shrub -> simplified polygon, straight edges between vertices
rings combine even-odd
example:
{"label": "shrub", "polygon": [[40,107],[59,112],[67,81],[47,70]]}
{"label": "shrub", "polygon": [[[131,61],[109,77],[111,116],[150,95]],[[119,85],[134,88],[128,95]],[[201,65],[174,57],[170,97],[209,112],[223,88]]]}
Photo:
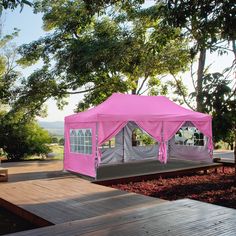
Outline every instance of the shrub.
{"label": "shrub", "polygon": [[48,132],[40,127],[36,122],[32,121],[27,123],[21,124],[16,124],[18,123],[12,124],[8,123],[6,124],[0,123],[0,146],[3,150],[3,151],[7,153],[7,158],[11,160],[18,160],[28,155],[37,155],[46,154],[51,150],[46,144],[51,142],[50,136]]}

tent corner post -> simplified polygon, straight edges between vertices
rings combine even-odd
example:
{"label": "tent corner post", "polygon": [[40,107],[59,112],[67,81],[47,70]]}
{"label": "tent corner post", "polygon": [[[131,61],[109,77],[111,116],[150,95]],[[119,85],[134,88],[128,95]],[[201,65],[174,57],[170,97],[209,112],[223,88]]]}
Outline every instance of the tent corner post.
{"label": "tent corner post", "polygon": [[95,146],[95,160],[94,164],[95,172],[95,179],[97,179],[97,175],[98,161],[98,124],[96,121],[96,126],[95,137],[96,141]]}
{"label": "tent corner post", "polygon": [[122,161],[124,164],[125,160],[125,142],[124,135],[125,129],[123,126],[123,133],[122,131],[123,137],[122,136],[123,140],[123,154]]}

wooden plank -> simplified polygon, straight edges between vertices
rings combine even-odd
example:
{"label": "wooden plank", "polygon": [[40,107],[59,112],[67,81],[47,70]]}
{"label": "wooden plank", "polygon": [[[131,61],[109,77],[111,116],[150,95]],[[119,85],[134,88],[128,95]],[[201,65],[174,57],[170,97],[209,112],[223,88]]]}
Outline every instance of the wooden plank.
{"label": "wooden plank", "polygon": [[27,220],[28,221],[37,226],[42,227],[53,225],[52,223],[47,221],[48,220],[43,219],[38,216],[27,211],[17,206],[12,204],[5,200],[0,198],[0,205],[6,209],[7,209],[20,217]]}
{"label": "wooden plank", "polygon": [[144,196],[132,193],[129,193],[98,185],[93,184],[88,181],[71,176],[67,176],[62,178],[63,177],[52,179],[40,179],[28,181],[22,181],[1,186],[0,198],[4,199],[28,212],[41,218],[48,222],[55,224],[63,223],[69,221],[94,217],[123,209],[138,207],[144,204],[157,204],[163,202],[163,200]]}
{"label": "wooden plank", "polygon": [[8,180],[8,169],[6,168],[0,167],[0,182],[7,182]]}
{"label": "wooden plank", "polygon": [[215,157],[214,162],[219,163],[224,165],[222,166],[234,166],[235,164],[235,160],[234,159],[220,158],[216,158]]}
{"label": "wooden plank", "polygon": [[[12,174],[16,174],[13,179],[9,175],[9,183],[1,183],[0,198],[4,199],[3,201],[10,202],[14,212],[14,205],[21,209],[26,213],[32,214],[36,217],[36,221],[44,220],[47,223],[56,225],[46,227],[29,231],[21,232],[14,235],[106,235],[184,235],[215,235],[216,231],[218,235],[234,235],[236,223],[235,210],[191,200],[181,200],[170,202],[141,195],[121,191],[91,183],[87,180],[81,179],[71,175],[47,175],[50,171],[57,172],[62,164],[54,166],[50,164],[47,165],[38,163],[38,164],[27,165],[25,169],[21,164],[8,171]],[[31,175],[37,179],[26,178],[26,173]],[[38,170],[36,174],[32,171]]]}
{"label": "wooden plank", "polygon": [[151,173],[128,176],[109,178],[99,179],[92,182],[94,183],[103,185],[108,186],[112,184],[116,184],[132,182],[136,182],[149,180],[156,179],[162,177],[162,178],[171,177],[182,176],[194,173],[201,171],[208,172],[206,171],[212,169],[216,170],[224,165],[221,163],[213,163],[215,164],[201,165],[184,168],[168,170],[163,170]]}
{"label": "wooden plank", "polygon": [[113,213],[98,217],[66,223],[20,233],[12,235],[23,236],[32,235],[39,236],[56,234],[57,236],[62,235],[85,235],[89,236],[106,235],[171,235],[175,236],[204,235],[235,235],[236,229],[236,222],[235,211],[236,210],[186,199],[172,202],[168,202],[154,206],[135,209],[128,211]]}
{"label": "wooden plank", "polygon": [[95,182],[99,182],[103,181],[103,182],[111,180],[115,180],[117,181],[123,179],[138,179],[140,180],[145,179],[156,178],[162,176],[162,177],[171,176],[181,175],[182,174],[195,173],[199,171],[211,169],[215,169],[223,165],[219,163],[205,163],[193,161],[179,160],[174,158],[170,158],[165,166],[157,160],[153,160],[137,161],[128,163],[108,165],[101,165],[97,170],[97,178]]}

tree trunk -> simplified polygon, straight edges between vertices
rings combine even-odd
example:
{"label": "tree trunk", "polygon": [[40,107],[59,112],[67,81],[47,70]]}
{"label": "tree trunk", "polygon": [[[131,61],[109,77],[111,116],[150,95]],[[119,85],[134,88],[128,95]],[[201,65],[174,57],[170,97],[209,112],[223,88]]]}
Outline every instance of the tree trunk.
{"label": "tree trunk", "polygon": [[197,107],[197,111],[202,112],[203,112],[203,108],[202,91],[202,87],[204,72],[206,56],[206,49],[204,48],[200,50],[200,53],[198,63],[197,78],[196,99]]}
{"label": "tree trunk", "polygon": [[233,152],[234,148],[234,144],[232,144],[234,143],[230,144],[230,150],[232,150]]}
{"label": "tree trunk", "polygon": [[137,94],[138,84],[138,80],[136,80],[135,83],[136,84],[135,89],[134,87],[131,92],[134,96],[135,95]]}
{"label": "tree trunk", "polygon": [[236,40],[232,40],[232,47],[234,55],[234,60],[236,60]]}

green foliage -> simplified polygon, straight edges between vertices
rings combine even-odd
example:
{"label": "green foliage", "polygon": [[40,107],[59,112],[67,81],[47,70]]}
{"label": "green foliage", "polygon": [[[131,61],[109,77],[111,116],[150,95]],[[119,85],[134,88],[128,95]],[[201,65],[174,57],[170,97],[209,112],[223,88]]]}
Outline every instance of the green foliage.
{"label": "green foliage", "polygon": [[203,98],[204,112],[212,114],[213,118],[213,133],[215,142],[222,140],[226,141],[230,144],[234,143],[233,142],[233,130],[235,129],[236,121],[236,107],[235,92],[236,91],[232,92],[230,85],[232,81],[226,78],[223,74],[218,73],[208,74],[204,76],[203,81],[204,86],[202,94]]}
{"label": "green foliage", "polygon": [[11,160],[18,160],[28,155],[36,155],[47,154],[50,150],[46,144],[51,142],[51,138],[47,131],[43,130],[36,122],[32,121],[25,123],[13,123],[5,120],[3,115],[0,118],[0,142],[1,146],[0,146],[7,155],[7,158]]}
{"label": "green foliage", "polygon": [[17,87],[18,91],[18,95],[16,100],[12,105],[9,115],[12,116],[12,114],[18,114],[18,116],[22,116],[22,119],[26,120],[36,116],[40,116],[42,117],[46,115],[46,108],[44,104],[48,99],[54,96],[57,98],[59,106],[63,101],[59,92],[58,94],[58,88],[54,78],[52,76],[47,70],[47,67],[43,67],[43,68],[34,72],[26,79],[21,79],[21,86]]}
{"label": "green foliage", "polygon": [[[190,52],[192,64],[195,58],[198,58],[198,63],[196,76],[192,75],[193,85],[195,90],[194,97],[196,104],[196,109],[202,113],[204,110],[202,97],[203,81],[204,74],[206,70],[206,61],[207,51],[212,52],[217,51],[219,55],[232,51],[228,42],[230,40],[234,41],[236,38],[236,33],[235,29],[236,21],[235,13],[236,13],[235,0],[205,0],[201,1],[185,0],[163,0],[159,2],[159,13],[161,13],[163,17],[162,24],[168,26],[179,27],[181,30],[184,37],[189,39],[191,43]],[[177,90],[181,93],[187,105],[190,104],[187,97],[179,87],[177,83],[176,84]]]}
{"label": "green foliage", "polygon": [[161,8],[162,13],[165,15],[165,21],[169,24],[173,26],[178,27],[185,28],[185,33],[194,39],[197,43],[192,49],[192,55],[194,56],[199,49],[204,48],[209,48],[214,51],[217,47],[216,43],[217,43],[219,39],[223,39],[232,40],[236,38],[236,33],[235,29],[236,21],[235,15],[236,15],[235,0],[204,0],[200,1],[186,0],[162,0],[163,4]]}
{"label": "green foliage", "polygon": [[59,141],[57,137],[53,136],[52,138],[51,136],[51,143],[58,143]]}
{"label": "green foliage", "polygon": [[65,142],[64,138],[61,138],[59,141],[59,145],[64,146],[64,142]]}
{"label": "green foliage", "polygon": [[[19,51],[22,57],[18,62],[26,66],[31,65],[42,59],[44,63],[43,71],[39,69],[40,77],[44,76],[44,79],[37,81],[39,87],[46,82],[50,81],[54,84],[47,84],[47,91],[45,97],[53,97],[57,100],[64,101],[68,94],[73,94],[84,93],[86,98],[78,104],[77,110],[80,111],[97,104],[103,101],[114,92],[130,92],[140,94],[144,85],[151,77],[168,73],[171,69],[171,73],[175,73],[186,70],[186,66],[189,62],[189,56],[187,42],[181,35],[180,30],[172,27],[163,27],[159,24],[160,20],[158,16],[155,16],[156,8],[152,12],[138,7],[143,1],[126,1],[125,5],[118,1],[111,1],[112,5],[108,6],[110,1],[106,1],[99,3],[96,1],[90,5],[87,3],[91,1],[70,1],[66,0],[54,1],[48,1],[37,1],[35,5],[35,12],[43,12],[44,28],[50,32],[47,36],[31,43],[27,45],[22,46]],[[28,78],[24,86],[28,87],[32,78]],[[50,63],[53,59],[55,63]]]}
{"label": "green foliage", "polygon": [[142,146],[153,145],[157,143],[156,140],[155,140],[149,135],[143,131],[137,128],[133,130],[132,137],[133,146]]}
{"label": "green foliage", "polygon": [[23,9],[24,5],[32,6],[32,3],[30,1],[24,0],[4,0],[0,1],[0,13],[2,13],[3,9],[12,9],[12,10],[19,6],[21,7],[21,11]]}
{"label": "green foliage", "polygon": [[5,105],[12,101],[16,95],[15,91],[13,86],[16,81],[19,74],[12,68],[14,65],[14,63],[11,58],[15,56],[15,51],[17,51],[13,48],[9,48],[9,43],[18,35],[18,31],[16,28],[15,31],[11,34],[5,36],[0,39],[0,109],[1,111],[1,106]]}
{"label": "green foliage", "polygon": [[[19,73],[15,69],[16,50],[10,44],[11,40],[16,36],[18,31],[15,31],[13,34],[5,36],[0,41],[0,69],[1,67],[0,76],[0,148],[6,155],[8,159],[15,160],[21,159],[27,155],[34,155],[46,154],[49,150],[46,143],[50,142],[50,137],[47,131],[40,128],[34,120],[35,115],[40,115],[43,110],[41,106],[45,98],[42,94],[47,88],[50,81],[43,87],[37,87],[37,81],[40,80],[39,74],[30,76],[30,83],[27,83],[28,87],[24,86],[24,81],[19,77]],[[41,82],[39,86],[43,86]],[[34,78],[38,75],[37,79]]]}
{"label": "green foliage", "polygon": [[[168,26],[179,27],[184,37],[189,39],[191,43],[190,52],[192,64],[197,57],[198,61],[196,76],[192,70],[192,76],[193,86],[195,91],[189,96],[181,80],[174,76],[173,87],[175,87],[175,94],[182,96],[185,103],[192,109],[191,101],[196,100],[196,110],[212,114],[213,118],[213,131],[215,141],[223,140],[233,144],[232,134],[235,129],[235,85],[223,74],[218,72],[209,74],[205,65],[207,53],[207,51],[212,52],[218,51],[219,56],[232,51],[236,55],[236,49],[235,45],[236,33],[235,27],[236,23],[236,9],[234,0],[223,0],[225,1],[211,0],[196,1],[190,0],[164,0],[159,2],[159,12],[163,17],[162,24]],[[227,69],[228,75],[234,76],[232,72],[235,68],[235,59],[231,67]],[[233,48],[231,49],[231,44],[228,42],[232,40]]]}

